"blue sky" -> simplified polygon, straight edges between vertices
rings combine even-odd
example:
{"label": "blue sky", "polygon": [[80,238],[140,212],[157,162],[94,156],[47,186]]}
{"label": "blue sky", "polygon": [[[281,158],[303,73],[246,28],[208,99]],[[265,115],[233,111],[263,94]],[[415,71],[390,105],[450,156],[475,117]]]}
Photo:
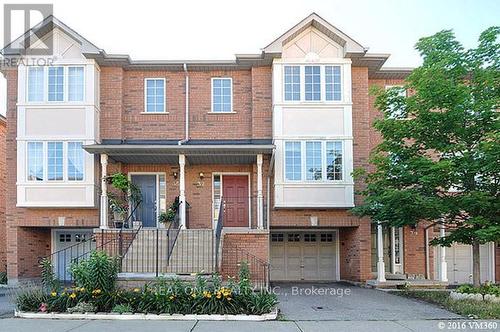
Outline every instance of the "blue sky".
{"label": "blue sky", "polygon": [[[421,60],[413,47],[418,38],[430,35],[443,29],[453,29],[459,40],[467,47],[474,47],[480,32],[492,25],[500,25],[500,0],[380,0],[376,1],[360,0],[290,0],[284,1],[262,0],[242,1],[232,0],[190,1],[162,1],[142,0],[138,2],[102,0],[70,1],[52,1],[54,5],[54,15],[108,53],[128,53],[135,59],[232,59],[235,53],[255,53],[310,13],[314,11],[375,53],[390,53],[391,57],[385,65],[411,67],[418,66]],[[5,113],[5,82],[0,80],[0,113]],[[3,3],[16,3],[16,1],[1,1],[3,11]],[[47,3],[51,1],[34,1],[30,3]],[[0,34],[3,40],[3,30]]]}

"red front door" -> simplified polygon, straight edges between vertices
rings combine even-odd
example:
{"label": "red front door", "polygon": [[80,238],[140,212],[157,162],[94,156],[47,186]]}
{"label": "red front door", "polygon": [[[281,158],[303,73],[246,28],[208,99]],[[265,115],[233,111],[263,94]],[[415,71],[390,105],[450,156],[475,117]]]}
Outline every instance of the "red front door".
{"label": "red front door", "polygon": [[249,227],[249,209],[248,176],[224,175],[222,179],[223,191],[223,199],[225,204],[224,227]]}

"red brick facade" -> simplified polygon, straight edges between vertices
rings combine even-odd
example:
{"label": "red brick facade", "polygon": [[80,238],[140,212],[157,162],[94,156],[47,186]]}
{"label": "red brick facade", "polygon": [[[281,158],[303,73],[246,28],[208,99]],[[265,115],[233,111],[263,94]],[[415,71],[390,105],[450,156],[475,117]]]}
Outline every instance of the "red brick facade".
{"label": "red brick facade", "polygon": [[[0,190],[0,272],[5,272],[6,270],[7,259],[6,258],[6,214],[5,206],[6,200],[5,201],[6,190]],[[6,178],[6,136],[7,126],[6,119],[0,114],[0,188],[5,188]]]}

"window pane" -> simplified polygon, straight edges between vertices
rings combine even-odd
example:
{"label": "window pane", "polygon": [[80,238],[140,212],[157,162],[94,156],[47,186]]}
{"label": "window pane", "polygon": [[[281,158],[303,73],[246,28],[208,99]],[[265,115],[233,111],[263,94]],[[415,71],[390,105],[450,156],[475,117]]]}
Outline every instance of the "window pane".
{"label": "window pane", "polygon": [[48,154],[47,156],[48,178],[49,181],[58,180],[63,180],[63,142],[47,142],[47,150]]}
{"label": "window pane", "polygon": [[284,69],[285,75],[284,79],[285,95],[285,100],[290,101],[296,101],[300,100],[300,66],[285,66]]}
{"label": "window pane", "polygon": [[68,97],[69,101],[83,101],[84,87],[84,67],[68,67],[68,85],[69,93]]}
{"label": "window pane", "polygon": [[79,181],[83,180],[84,174],[84,153],[81,142],[68,142],[68,158],[67,162],[68,180],[73,181]]}
{"label": "window pane", "polygon": [[157,177],[159,177],[159,197],[160,209],[160,213],[165,212],[166,212],[167,206],[166,208],[167,203],[166,198],[166,179],[164,174],[161,174]]}
{"label": "window pane", "polygon": [[28,101],[34,102],[35,101],[43,101],[44,97],[43,95],[44,85],[44,71],[43,67],[29,67],[28,72]]}
{"label": "window pane", "polygon": [[321,142],[306,142],[306,179],[315,181],[318,180],[322,180],[322,155]]}
{"label": "window pane", "polygon": [[342,142],[327,142],[326,145],[327,172],[327,180],[343,180],[342,171]]}
{"label": "window pane", "polygon": [[301,142],[285,142],[285,175],[287,180],[301,180],[302,176],[301,175],[302,170],[301,167]]}
{"label": "window pane", "polygon": [[321,85],[320,82],[320,66],[305,66],[305,100],[310,101],[316,101],[321,99],[320,90]]}
{"label": "window pane", "polygon": [[213,78],[212,99],[212,112],[232,112],[232,84],[230,78]]}
{"label": "window pane", "polygon": [[48,101],[63,101],[64,81],[64,67],[49,67],[48,78]]}
{"label": "window pane", "polygon": [[214,207],[213,205],[214,215],[214,220],[217,220],[219,216],[219,211],[221,200],[221,193],[222,195],[221,186],[221,176],[219,175],[214,175],[213,192],[214,198],[213,196]]}
{"label": "window pane", "polygon": [[28,156],[27,160],[28,170],[28,180],[33,181],[43,181],[43,171],[44,173],[43,164],[44,155],[43,146],[43,142],[28,142]]}
{"label": "window pane", "polygon": [[146,94],[145,98],[146,102],[146,112],[156,113],[159,112],[165,112],[165,83],[163,79],[146,79]]}
{"label": "window pane", "polygon": [[341,101],[341,81],[340,66],[325,66],[325,88],[326,100],[331,101]]}

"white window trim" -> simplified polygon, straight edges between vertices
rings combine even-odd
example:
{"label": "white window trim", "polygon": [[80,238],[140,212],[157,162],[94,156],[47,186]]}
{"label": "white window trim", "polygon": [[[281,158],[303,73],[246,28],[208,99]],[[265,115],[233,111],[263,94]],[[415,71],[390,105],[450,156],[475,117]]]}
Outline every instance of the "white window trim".
{"label": "white window trim", "polygon": [[[282,102],[288,104],[342,104],[346,103],[345,90],[344,63],[320,63],[322,64],[314,63],[282,63],[282,88],[281,86],[282,93]],[[305,100],[305,66],[320,66],[320,100]],[[285,100],[285,72],[284,68],[287,66],[299,66],[300,82],[300,100]],[[326,66],[338,67],[340,68],[341,98],[340,100],[326,100]]]}
{"label": "white window trim", "polygon": [[[149,114],[147,115],[156,114],[168,114],[166,104],[167,104],[166,93],[166,78],[158,77],[149,77],[144,79],[144,108],[143,112],[140,113],[143,114]],[[147,109],[147,81],[149,80],[161,80],[164,82],[163,95],[164,99],[163,108],[162,112],[148,112]]]}
{"label": "white window trim", "polygon": [[[306,140],[287,140],[283,141],[283,177],[284,183],[305,184],[342,184],[347,183],[346,174],[345,140],[335,139],[320,139],[322,140],[314,139],[310,139]],[[321,142],[322,170],[322,180],[307,180],[306,159],[306,142]],[[342,180],[327,180],[327,168],[326,143],[328,142],[340,142],[342,150],[342,173]],[[293,180],[287,179],[286,172],[286,142],[301,142],[301,180]]]}
{"label": "white window trim", "polygon": [[[84,141],[74,140],[48,140],[44,141],[36,140],[30,140],[25,142],[25,175],[26,183],[33,184],[59,184],[84,183],[87,177],[86,170],[86,165],[85,150],[83,157],[83,176],[82,180],[69,180],[68,177],[67,166],[68,168],[68,143],[82,143],[82,147],[84,145]],[[48,142],[61,142],[63,145],[63,180],[48,180]],[[43,149],[43,181],[29,180],[29,159],[28,157],[29,153],[28,144],[32,142],[41,142]]]}
{"label": "white window trim", "polygon": [[[211,80],[211,111],[208,113],[217,114],[232,114],[237,113],[234,111],[233,104],[233,81],[232,77],[212,77]],[[223,111],[219,111],[221,112],[214,111],[214,93],[213,95],[214,81],[217,79],[229,79],[230,81],[231,101],[230,106],[230,110],[229,112]]]}

